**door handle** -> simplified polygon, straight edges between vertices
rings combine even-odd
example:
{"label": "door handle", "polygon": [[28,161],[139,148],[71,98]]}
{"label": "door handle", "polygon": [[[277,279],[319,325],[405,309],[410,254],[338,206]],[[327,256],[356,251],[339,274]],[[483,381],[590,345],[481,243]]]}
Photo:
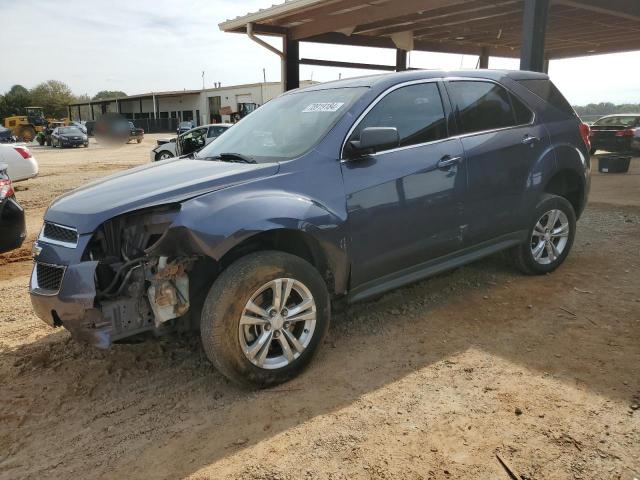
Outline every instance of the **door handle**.
{"label": "door handle", "polygon": [[446,169],[450,167],[459,163],[462,159],[462,157],[452,157],[448,155],[446,155],[440,159],[437,164],[438,169]]}
{"label": "door handle", "polygon": [[535,136],[532,136],[527,134],[522,138],[521,143],[525,145],[531,145],[539,140],[539,138]]}

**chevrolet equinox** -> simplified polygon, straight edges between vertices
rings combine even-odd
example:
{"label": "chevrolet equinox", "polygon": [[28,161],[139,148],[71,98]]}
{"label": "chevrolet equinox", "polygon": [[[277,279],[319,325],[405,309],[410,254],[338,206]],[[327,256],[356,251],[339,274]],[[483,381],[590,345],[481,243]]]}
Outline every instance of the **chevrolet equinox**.
{"label": "chevrolet equinox", "polygon": [[259,108],[191,158],[170,159],[125,171],[67,193],[53,202],[45,214],[43,228],[34,246],[34,265],[29,290],[36,314],[51,326],[67,328],[75,338],[105,349],[113,342],[146,332],[160,333],[178,329],[199,329],[205,353],[219,371],[238,384],[263,387],[288,380],[309,363],[329,326],[332,305],[356,302],[506,249],[525,274],[546,274],[556,269],[569,254],[576,231],[576,221],[585,207],[590,181],[589,130],[545,74],[517,71],[474,70],[457,72],[413,71],[339,81],[288,92]]}

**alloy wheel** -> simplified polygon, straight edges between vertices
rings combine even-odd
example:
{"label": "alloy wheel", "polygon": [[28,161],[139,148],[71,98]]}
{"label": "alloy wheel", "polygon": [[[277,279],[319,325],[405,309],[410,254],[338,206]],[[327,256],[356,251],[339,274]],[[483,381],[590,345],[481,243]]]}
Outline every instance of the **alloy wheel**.
{"label": "alloy wheel", "polygon": [[531,252],[534,259],[537,263],[545,265],[552,263],[561,256],[567,245],[570,229],[569,221],[565,213],[558,209],[554,209],[547,212],[537,221],[532,233],[531,240]]}
{"label": "alloy wheel", "polygon": [[309,289],[299,281],[291,278],[278,278],[265,284],[255,292],[245,306],[239,324],[239,340],[244,354],[251,363],[260,368],[267,369],[278,369],[287,366],[301,355],[309,345],[312,339],[316,325],[316,306],[315,301]]}

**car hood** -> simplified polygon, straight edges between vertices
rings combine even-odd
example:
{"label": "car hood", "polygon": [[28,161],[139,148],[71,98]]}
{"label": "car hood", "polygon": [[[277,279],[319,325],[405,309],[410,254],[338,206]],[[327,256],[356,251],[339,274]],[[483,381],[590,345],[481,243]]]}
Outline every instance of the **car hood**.
{"label": "car hood", "polygon": [[45,215],[46,221],[77,228],[80,234],[92,233],[103,222],[118,215],[140,209],[163,204],[178,202],[240,183],[273,175],[279,170],[278,163],[262,164],[251,164],[185,159],[174,159],[142,166],[113,175],[71,191],[55,200],[50,206]]}

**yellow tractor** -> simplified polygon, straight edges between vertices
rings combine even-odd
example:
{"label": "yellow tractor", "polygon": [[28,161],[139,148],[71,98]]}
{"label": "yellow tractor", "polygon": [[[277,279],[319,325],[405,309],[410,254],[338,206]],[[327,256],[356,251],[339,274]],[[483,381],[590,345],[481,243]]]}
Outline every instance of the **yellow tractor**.
{"label": "yellow tractor", "polygon": [[42,132],[46,126],[46,122],[43,115],[43,109],[40,107],[25,107],[26,115],[15,115],[4,119],[4,127],[10,129],[13,135],[26,142],[31,142],[35,137],[38,132]]}

